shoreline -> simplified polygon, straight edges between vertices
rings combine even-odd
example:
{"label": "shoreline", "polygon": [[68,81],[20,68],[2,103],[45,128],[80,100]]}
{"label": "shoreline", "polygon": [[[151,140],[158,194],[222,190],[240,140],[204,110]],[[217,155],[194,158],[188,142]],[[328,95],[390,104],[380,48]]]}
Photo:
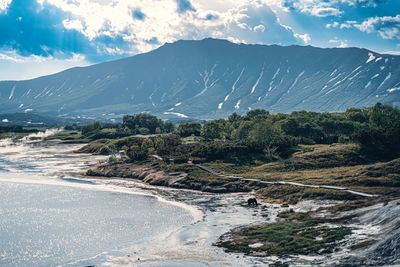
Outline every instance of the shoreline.
{"label": "shoreline", "polygon": [[[251,192],[228,193],[216,192],[207,192],[179,187],[167,187],[168,183],[154,184],[145,183],[142,179],[114,177],[101,177],[87,176],[83,173],[88,169],[98,165],[98,159],[107,157],[94,156],[89,154],[77,154],[70,150],[69,145],[52,142],[48,145],[52,148],[50,154],[64,165],[51,172],[43,172],[47,176],[55,176],[61,179],[74,177],[85,180],[96,180],[108,187],[118,187],[118,191],[124,191],[124,193],[139,193],[131,191],[138,188],[161,200],[165,200],[177,203],[182,203],[188,207],[195,207],[203,212],[201,218],[181,231],[188,232],[193,239],[181,245],[190,247],[191,242],[198,242],[199,233],[206,230],[209,235],[207,240],[202,240],[207,248],[219,257],[232,259],[239,256],[241,260],[255,262],[262,264],[271,264],[275,262],[281,262],[282,258],[273,256],[263,257],[257,257],[247,256],[242,253],[231,253],[221,252],[221,248],[213,246],[221,236],[237,228],[256,223],[274,223],[279,213],[292,208],[299,212],[305,212],[318,208],[323,204],[327,206],[338,203],[334,201],[318,200],[309,200],[308,207],[301,202],[296,205],[284,206],[268,202],[264,202],[256,208],[247,208],[246,199],[251,196]],[[292,255],[285,257],[285,261],[294,266],[301,266],[313,264],[319,266],[330,264],[335,259],[344,255],[335,253],[326,255]],[[368,236],[375,233],[366,233],[365,225],[354,223],[350,224]],[[80,160],[79,164],[75,161],[72,171],[67,171],[68,164],[64,157],[69,158],[69,162],[75,159]],[[348,241],[354,245],[359,238],[359,234],[355,232],[354,236],[350,236]],[[63,145],[64,151],[60,151],[59,145]],[[174,233],[174,238],[178,236],[183,233]],[[67,183],[71,187],[71,180]],[[177,177],[173,174],[172,179]],[[134,259],[123,259],[129,261]],[[53,154],[57,150],[57,154]]]}
{"label": "shoreline", "polygon": [[[266,225],[275,223],[282,220],[277,216],[272,220],[266,220],[254,224],[249,222],[237,225],[231,225],[228,231],[219,236],[215,236],[215,241],[212,245],[224,249],[225,253],[235,255],[238,253],[244,257],[252,258],[256,257],[257,259],[269,264],[278,263],[286,264],[290,262],[290,266],[306,266],[310,265],[317,266],[336,266],[338,261],[343,263],[342,258],[347,257],[347,252],[353,262],[363,262],[364,259],[357,254],[374,253],[372,244],[376,243],[373,238],[376,238],[377,233],[368,231],[369,226],[357,221],[363,214],[363,209],[375,211],[385,204],[379,203],[362,208],[355,209],[347,212],[340,212],[336,214],[331,214],[327,208],[339,203],[344,203],[343,201],[311,200],[303,200],[310,203],[313,207],[306,209],[300,208],[304,201],[301,201],[295,205],[277,205],[278,213],[292,209],[294,209],[298,212],[303,212],[312,211],[316,213],[320,209],[322,218],[335,218],[339,220],[338,226],[345,226],[353,229],[351,234],[339,243],[344,247],[331,253],[323,254],[297,254],[293,255],[289,254],[282,257],[272,255],[266,256],[256,254],[252,255],[243,251],[238,251],[226,249],[221,243],[224,237],[233,237],[232,233],[248,228],[255,225]],[[240,193],[224,192],[215,192],[213,193],[179,187],[174,187],[167,183],[160,185],[147,183],[142,176],[138,175],[134,178],[110,177],[107,176],[99,178],[104,180],[127,179],[143,184],[153,188],[163,188],[160,190],[172,190],[178,192],[186,191],[195,194],[210,194],[218,196],[231,195],[246,195],[247,197],[254,196],[254,192],[244,192]],[[262,201],[262,204],[258,208],[275,205],[267,200],[266,202]],[[347,217],[354,217],[351,221],[343,223],[339,222]],[[258,244],[254,242],[248,246],[257,248]],[[333,225],[327,222],[322,224],[322,226],[327,225],[331,228]],[[174,201],[184,201],[184,200],[174,198]],[[246,205],[242,198],[242,206]],[[351,251],[357,250],[356,255]],[[396,199],[389,203],[396,203]],[[374,229],[379,232],[383,231]],[[91,179],[89,175],[87,179]],[[320,205],[324,203],[327,205]],[[272,258],[276,259],[271,261]]]}

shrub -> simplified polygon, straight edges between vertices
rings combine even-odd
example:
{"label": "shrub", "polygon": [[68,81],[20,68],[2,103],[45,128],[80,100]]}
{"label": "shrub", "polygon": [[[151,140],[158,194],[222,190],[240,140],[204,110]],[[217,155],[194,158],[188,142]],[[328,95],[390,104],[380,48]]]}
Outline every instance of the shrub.
{"label": "shrub", "polygon": [[185,137],[193,135],[198,136],[200,136],[202,127],[200,123],[196,122],[190,122],[188,123],[180,124],[177,129],[176,132],[176,133],[182,137]]}
{"label": "shrub", "polygon": [[142,161],[147,159],[148,157],[148,153],[147,151],[142,149],[138,146],[131,146],[127,151],[127,155],[130,159],[132,161]]}

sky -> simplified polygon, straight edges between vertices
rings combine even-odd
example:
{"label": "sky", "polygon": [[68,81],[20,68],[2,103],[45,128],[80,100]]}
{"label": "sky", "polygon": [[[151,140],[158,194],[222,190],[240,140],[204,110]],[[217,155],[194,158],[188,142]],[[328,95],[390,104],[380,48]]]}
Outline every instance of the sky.
{"label": "sky", "polygon": [[76,66],[84,66],[134,55],[152,50],[164,44],[183,39],[197,40],[210,37],[230,40],[236,43],[294,45],[310,45],[320,47],[360,47],[381,53],[400,54],[400,0],[0,0],[0,80],[23,80],[53,73]]}

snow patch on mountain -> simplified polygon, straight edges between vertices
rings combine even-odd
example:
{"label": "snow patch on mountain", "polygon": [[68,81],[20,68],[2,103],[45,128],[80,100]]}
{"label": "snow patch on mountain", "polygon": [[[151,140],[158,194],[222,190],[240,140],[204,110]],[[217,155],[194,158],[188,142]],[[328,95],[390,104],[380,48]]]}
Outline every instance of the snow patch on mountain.
{"label": "snow patch on mountain", "polygon": [[217,66],[217,64],[214,64],[209,73],[206,67],[203,73],[199,73],[203,81],[204,87],[204,89],[194,97],[198,97],[202,95],[210,88],[214,86],[216,82],[218,82],[219,79],[215,79],[214,81],[210,82],[210,80],[212,77]]}
{"label": "snow patch on mountain", "polygon": [[270,80],[268,92],[270,92],[272,90],[272,86],[274,81],[276,77],[279,73],[280,71],[280,67],[279,67],[274,74],[271,81]]}
{"label": "snow patch on mountain", "polygon": [[226,102],[229,98],[231,94],[233,94],[236,89],[236,86],[243,74],[245,70],[245,68],[244,66],[239,75],[232,86],[231,91],[230,93],[225,96],[224,102]]}
{"label": "snow patch on mountain", "polygon": [[15,91],[16,85],[14,85],[11,90],[9,97],[9,100],[11,100],[13,96]]}
{"label": "snow patch on mountain", "polygon": [[366,64],[367,64],[376,58],[373,53],[369,52],[368,54],[369,58],[367,59]]}
{"label": "snow patch on mountain", "polygon": [[241,100],[240,100],[236,103],[235,108],[236,110],[240,108],[240,106]]}
{"label": "snow patch on mountain", "polygon": [[392,74],[391,73],[390,71],[389,73],[385,78],[381,84],[379,85],[377,89],[379,89],[386,83],[384,82],[388,82],[386,81],[390,79]]}
{"label": "snow patch on mountain", "polygon": [[253,94],[260,81],[263,76],[264,72],[264,65],[262,69],[262,70],[256,82],[253,86],[251,90],[251,93],[249,94]]}
{"label": "snow patch on mountain", "polygon": [[386,90],[391,93],[397,91],[399,91],[400,89],[400,87],[395,87],[397,88],[393,88]]}
{"label": "snow patch on mountain", "polygon": [[188,116],[184,114],[175,112],[165,112],[162,114],[169,115],[173,115],[183,118],[188,118]]}

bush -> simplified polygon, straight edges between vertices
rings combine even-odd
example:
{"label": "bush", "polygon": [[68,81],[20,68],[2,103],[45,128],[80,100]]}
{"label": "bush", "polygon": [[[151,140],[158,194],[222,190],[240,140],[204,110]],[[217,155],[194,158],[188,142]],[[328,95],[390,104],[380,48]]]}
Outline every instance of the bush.
{"label": "bush", "polygon": [[396,128],[392,129],[371,129],[358,132],[352,137],[361,144],[361,148],[362,153],[366,154],[373,157],[383,158],[388,159],[396,157],[400,155],[400,128]]}
{"label": "bush", "polygon": [[192,135],[196,136],[200,136],[202,127],[200,123],[196,122],[188,122],[190,123],[186,123],[179,125],[176,131],[176,133],[182,137],[187,137]]}
{"label": "bush", "polygon": [[125,115],[123,118],[123,122],[122,126],[128,128],[134,134],[146,134],[167,133],[174,131],[174,125],[169,122],[164,122],[160,119],[153,115],[147,114],[137,114],[135,115]]}
{"label": "bush", "polygon": [[102,127],[100,122],[97,121],[91,124],[84,125],[82,128],[82,134],[83,136],[87,136],[99,133]]}
{"label": "bush", "polygon": [[148,157],[148,153],[147,151],[142,149],[138,146],[131,146],[126,152],[127,155],[131,161],[142,161],[147,159]]}

